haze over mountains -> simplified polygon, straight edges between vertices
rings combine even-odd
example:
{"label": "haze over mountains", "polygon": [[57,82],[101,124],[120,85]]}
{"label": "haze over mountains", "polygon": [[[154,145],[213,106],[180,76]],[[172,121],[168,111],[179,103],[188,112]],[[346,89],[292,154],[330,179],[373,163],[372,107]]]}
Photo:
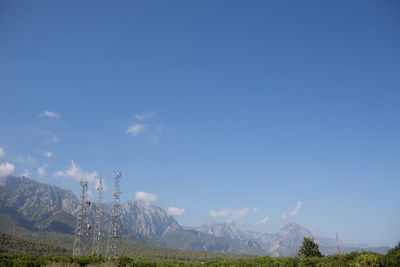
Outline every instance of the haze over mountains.
{"label": "haze over mountains", "polygon": [[[279,233],[274,234],[246,231],[242,231],[235,222],[227,223],[215,223],[211,222],[197,227],[183,227],[163,209],[155,205],[146,202],[129,200],[122,204],[122,231],[125,237],[142,241],[148,244],[174,248],[228,253],[264,255],[268,254],[278,256],[295,255],[304,237],[314,237],[320,246],[322,253],[331,254],[336,252],[336,240],[315,236],[308,230],[294,223],[290,223],[281,229]],[[33,231],[50,231],[73,234],[79,202],[72,191],[63,189],[53,185],[43,184],[25,177],[8,176],[0,178],[0,214],[10,217],[14,223]],[[343,251],[359,250],[363,249],[384,252],[389,248],[376,248],[361,246],[353,246],[342,244]],[[92,219],[97,208],[95,204],[90,206],[89,215]],[[0,222],[0,231],[5,232],[9,231],[4,222]]]}

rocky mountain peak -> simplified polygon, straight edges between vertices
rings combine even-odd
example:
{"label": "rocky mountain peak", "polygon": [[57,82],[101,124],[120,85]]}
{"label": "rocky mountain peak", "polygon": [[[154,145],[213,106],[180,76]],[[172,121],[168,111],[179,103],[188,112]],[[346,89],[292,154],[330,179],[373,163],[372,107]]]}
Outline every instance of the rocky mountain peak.
{"label": "rocky mountain peak", "polygon": [[155,205],[142,201],[136,201],[130,200],[125,202],[122,206],[122,222],[130,228],[133,229],[140,234],[147,237],[159,237],[163,235],[168,229],[169,232],[173,230],[181,229],[181,227],[173,217],[169,215],[166,211]]}
{"label": "rocky mountain peak", "polygon": [[205,224],[203,224],[195,229],[204,233],[218,237],[222,237],[227,239],[228,240],[239,241],[244,240],[247,238],[246,237],[239,228],[236,224],[235,222],[223,223],[210,222]]}
{"label": "rocky mountain peak", "polygon": [[22,215],[25,220],[32,221],[37,221],[48,215],[61,210],[71,214],[75,214],[78,207],[78,201],[71,190],[65,190],[53,185],[44,184],[28,179],[30,178],[22,177],[7,176],[7,177],[0,178],[0,209],[11,209],[16,211]]}
{"label": "rocky mountain peak", "polygon": [[307,237],[311,237],[312,235],[310,231],[305,228],[302,227],[295,223],[288,223],[290,224],[286,225],[280,230],[279,235],[283,236],[284,237],[289,237],[296,238],[298,237],[302,239],[307,236]]}

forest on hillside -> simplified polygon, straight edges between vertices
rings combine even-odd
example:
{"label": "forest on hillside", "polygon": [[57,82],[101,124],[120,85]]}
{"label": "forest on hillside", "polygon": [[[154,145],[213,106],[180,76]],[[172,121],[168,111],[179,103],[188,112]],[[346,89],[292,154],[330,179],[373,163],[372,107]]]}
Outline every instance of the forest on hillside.
{"label": "forest on hillside", "polygon": [[146,247],[141,247],[134,250],[128,256],[124,255],[117,258],[108,258],[91,255],[78,257],[71,257],[71,248],[66,248],[50,244],[15,237],[4,233],[0,233],[0,266],[122,266],[146,266],[148,267],[169,266],[263,266],[282,267],[289,266],[293,267],[298,266],[341,266],[368,266],[372,267],[389,266],[400,266],[400,242],[385,255],[377,253],[361,251],[340,255],[323,256],[320,252],[317,245],[314,240],[305,238],[299,252],[298,256],[294,257],[275,257],[265,256],[261,257],[204,252],[196,251],[167,249],[154,247],[150,250]]}

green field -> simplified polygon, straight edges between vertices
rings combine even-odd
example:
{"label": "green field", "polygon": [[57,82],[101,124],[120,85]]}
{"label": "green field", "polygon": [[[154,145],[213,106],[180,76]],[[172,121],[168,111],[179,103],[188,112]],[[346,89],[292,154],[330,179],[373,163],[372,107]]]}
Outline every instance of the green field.
{"label": "green field", "polygon": [[[281,257],[275,258],[268,256],[261,257],[192,251],[169,249],[144,245],[139,242],[135,243],[131,243],[127,242],[122,244],[124,256],[114,259],[108,259],[103,257],[87,256],[76,258],[71,257],[71,248],[17,237],[4,233],[0,233],[0,266],[149,266],[258,266],[339,266],[339,256],[335,255],[323,257]],[[342,256],[342,262],[343,266],[400,266],[400,246],[398,245],[385,255],[369,252],[353,252]]]}

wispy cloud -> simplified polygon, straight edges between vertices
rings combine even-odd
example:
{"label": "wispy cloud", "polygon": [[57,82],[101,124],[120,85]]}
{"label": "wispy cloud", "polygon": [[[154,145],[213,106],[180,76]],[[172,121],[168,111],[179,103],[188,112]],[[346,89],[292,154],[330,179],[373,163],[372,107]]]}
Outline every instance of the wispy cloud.
{"label": "wispy cloud", "polygon": [[39,133],[47,136],[51,139],[45,143],[48,144],[53,144],[59,141],[59,138],[55,136],[55,134],[51,131],[44,129],[40,129],[42,128],[35,127],[34,130]]}
{"label": "wispy cloud", "polygon": [[130,135],[134,136],[138,136],[144,134],[144,139],[151,143],[156,143],[159,139],[159,137],[165,129],[162,126],[158,125],[158,126],[153,124],[156,124],[151,120],[158,118],[158,116],[157,112],[153,111],[143,113],[134,115],[135,119],[135,122],[131,124],[125,132]]}
{"label": "wispy cloud", "polygon": [[5,157],[6,155],[6,154],[3,148],[1,146],[0,149],[0,157]]}
{"label": "wispy cloud", "polygon": [[78,165],[72,160],[69,169],[58,171],[53,174],[54,177],[64,177],[72,179],[76,181],[81,181],[82,178],[86,179],[86,181],[94,186],[96,185],[98,176],[98,172],[97,171],[91,172],[86,172],[82,171],[81,167]]}
{"label": "wispy cloud", "polygon": [[144,132],[146,129],[147,125],[143,124],[142,124],[137,123],[130,126],[129,127],[126,131],[126,133],[135,136],[137,136]]}
{"label": "wispy cloud", "polygon": [[4,162],[6,163],[0,164],[0,177],[4,177],[9,175],[12,174],[15,169],[15,166],[12,164],[8,162]]}
{"label": "wispy cloud", "polygon": [[249,212],[253,211],[253,212],[257,211],[254,209],[246,208],[238,209],[236,210],[229,207],[226,207],[220,210],[212,210],[210,213],[211,216],[216,218],[219,217],[224,217],[231,221],[235,221],[246,216]]}
{"label": "wispy cloud", "polygon": [[52,152],[44,151],[43,154],[45,157],[50,158],[52,157]]}
{"label": "wispy cloud", "polygon": [[59,141],[59,138],[55,136],[52,136],[51,140],[47,143],[49,144],[53,144]]}
{"label": "wispy cloud", "polygon": [[46,174],[46,169],[47,165],[43,165],[43,166],[38,167],[37,171],[38,175],[39,178],[43,178]]}
{"label": "wispy cloud", "polygon": [[294,210],[288,214],[287,212],[282,213],[281,216],[282,219],[285,219],[290,216],[290,217],[294,217],[298,214],[300,210],[303,206],[303,202],[299,201],[298,202]]}
{"label": "wispy cloud", "polygon": [[138,120],[142,121],[147,120],[153,118],[157,118],[158,116],[158,114],[154,111],[150,111],[145,113],[140,114],[136,114],[135,117]]}
{"label": "wispy cloud", "polygon": [[299,201],[298,202],[295,209],[292,211],[290,215],[293,217],[296,216],[302,207],[303,206],[303,202]]}
{"label": "wispy cloud", "polygon": [[31,156],[27,156],[26,158],[24,157],[18,157],[12,160],[14,163],[18,163],[22,164],[26,162],[32,165],[36,164],[36,159]]}
{"label": "wispy cloud", "polygon": [[267,223],[270,219],[270,217],[266,216],[268,217],[264,217],[260,222],[262,224],[263,224]]}
{"label": "wispy cloud", "polygon": [[53,111],[44,111],[40,113],[39,116],[40,117],[55,118],[59,118],[59,114]]}
{"label": "wispy cloud", "polygon": [[158,200],[158,196],[155,194],[148,193],[141,191],[135,193],[135,199],[141,201],[148,203],[152,203],[157,201]]}
{"label": "wispy cloud", "polygon": [[170,216],[179,217],[185,215],[185,209],[183,208],[169,207],[167,210],[167,212]]}

